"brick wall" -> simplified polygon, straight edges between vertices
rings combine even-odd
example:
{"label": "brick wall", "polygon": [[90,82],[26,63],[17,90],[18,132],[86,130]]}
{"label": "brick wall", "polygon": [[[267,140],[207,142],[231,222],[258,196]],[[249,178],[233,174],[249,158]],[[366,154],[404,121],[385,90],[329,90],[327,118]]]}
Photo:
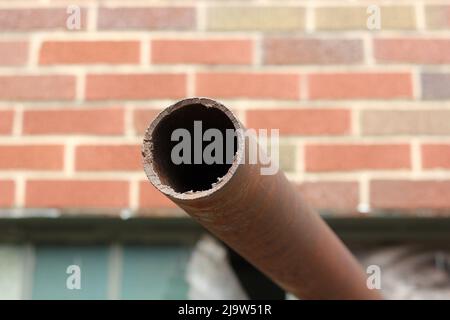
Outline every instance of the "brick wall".
{"label": "brick wall", "polygon": [[[281,163],[290,178],[317,208],[339,210],[343,215],[371,209],[449,209],[450,202],[450,1],[344,1],[340,0],[296,1],[257,0],[228,2],[219,0],[187,1],[80,1],[80,30],[67,30],[67,7],[77,1],[24,1],[0,1],[0,208],[60,208],[81,210],[87,213],[92,209],[132,209],[131,214],[156,214],[174,206],[155,191],[146,180],[141,164],[140,147],[143,132],[158,110],[185,96],[209,96],[220,100],[233,109],[248,127],[281,129]],[[377,4],[381,9],[381,31],[367,30],[367,6]]]}

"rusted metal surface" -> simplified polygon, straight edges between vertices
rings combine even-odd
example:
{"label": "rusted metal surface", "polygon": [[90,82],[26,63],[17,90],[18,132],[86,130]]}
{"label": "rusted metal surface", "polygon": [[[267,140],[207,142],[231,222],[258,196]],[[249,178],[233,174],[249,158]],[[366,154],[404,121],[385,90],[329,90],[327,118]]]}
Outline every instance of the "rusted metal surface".
{"label": "rusted metal surface", "polygon": [[280,170],[275,175],[261,175],[262,163],[253,164],[241,163],[242,156],[248,151],[248,146],[243,135],[238,134],[234,162],[230,165],[174,165],[170,160],[170,150],[173,145],[170,139],[173,129],[183,127],[192,131],[193,121],[200,120],[208,127],[240,129],[245,128],[224,105],[209,99],[192,98],[180,101],[161,112],[151,124],[146,132],[142,149],[146,174],[153,185],[200,223],[263,272],[287,291],[303,299],[378,299],[381,295],[375,290],[369,290],[366,285],[366,276],[353,256],[323,221],[319,215],[310,208]]}

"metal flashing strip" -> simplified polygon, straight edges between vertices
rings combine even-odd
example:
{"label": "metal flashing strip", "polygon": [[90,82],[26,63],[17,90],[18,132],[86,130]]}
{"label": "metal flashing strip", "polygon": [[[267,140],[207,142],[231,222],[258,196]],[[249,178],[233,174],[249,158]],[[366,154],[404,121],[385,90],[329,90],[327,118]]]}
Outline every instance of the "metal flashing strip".
{"label": "metal flashing strip", "polygon": [[[116,217],[87,217],[73,216],[67,217],[63,215],[59,218],[41,217],[13,218],[0,218],[0,243],[24,243],[28,242],[47,243],[109,243],[114,242],[155,244],[193,244],[203,233],[208,232],[195,222],[187,218],[135,218],[123,219]],[[411,217],[391,216],[369,217],[334,217],[326,216],[324,219],[343,241],[350,244],[384,244],[404,242],[413,243],[443,243],[450,241],[450,217]]]}

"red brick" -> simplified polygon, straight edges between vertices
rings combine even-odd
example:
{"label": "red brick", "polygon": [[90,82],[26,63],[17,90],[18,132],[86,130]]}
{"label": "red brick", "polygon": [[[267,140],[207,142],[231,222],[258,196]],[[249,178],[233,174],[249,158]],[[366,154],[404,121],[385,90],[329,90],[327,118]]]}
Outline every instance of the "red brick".
{"label": "red brick", "polygon": [[312,99],[387,99],[412,98],[412,79],[410,73],[337,73],[335,74],[311,74],[309,77],[309,97]]}
{"label": "red brick", "polygon": [[193,7],[175,7],[144,7],[136,8],[128,7],[106,8],[99,8],[98,15],[98,29],[103,30],[179,30],[194,29],[196,25],[196,13]]}
{"label": "red brick", "polygon": [[153,63],[170,64],[184,63],[189,64],[248,64],[252,63],[252,42],[249,40],[184,40],[181,39],[177,40],[152,40],[151,55]]}
{"label": "red brick", "polygon": [[429,144],[422,146],[422,162],[423,168],[430,169],[436,169],[440,168],[449,169],[450,167],[450,144]]}
{"label": "red brick", "polygon": [[143,170],[141,151],[141,147],[138,145],[81,145],[76,148],[75,161],[75,169],[81,171],[108,171],[121,170],[125,171],[130,170]]}
{"label": "red brick", "polygon": [[298,99],[300,96],[300,79],[299,75],[293,74],[245,73],[199,73],[196,77],[196,95],[203,96],[210,96],[220,98],[243,98],[266,99],[274,98],[275,99]]}
{"label": "red brick", "polygon": [[408,63],[427,64],[442,64],[450,62],[450,39],[399,39],[376,39],[374,42],[374,50],[375,58],[380,62]]}
{"label": "red brick", "polygon": [[351,122],[349,110],[339,109],[304,109],[300,110],[278,109],[270,110],[253,110],[247,111],[246,119],[247,121],[247,127],[258,129],[279,129],[281,135],[333,135],[346,134],[350,132]]}
{"label": "red brick", "polygon": [[48,41],[43,43],[40,52],[39,59],[39,63],[44,65],[61,64],[137,64],[140,60],[140,43],[137,41]]}
{"label": "red brick", "polygon": [[[66,22],[69,15],[66,7],[59,8],[44,8],[0,9],[0,31],[23,31],[46,30],[67,30]],[[81,8],[80,29],[85,29],[86,25],[86,10]]]}
{"label": "red brick", "polygon": [[25,197],[26,207],[33,208],[121,208],[128,207],[129,203],[129,183],[125,181],[87,181],[65,180],[32,180],[26,182],[26,195]]}
{"label": "red brick", "polygon": [[361,63],[363,60],[363,45],[361,40],[347,39],[317,39],[301,38],[285,37],[279,38],[269,38],[264,41],[264,63],[269,64],[348,64]]}
{"label": "red brick", "polygon": [[75,96],[75,76],[55,75],[25,75],[23,76],[0,76],[0,100],[72,100]]}
{"label": "red brick", "polygon": [[2,41],[0,44],[0,65],[13,65],[17,66],[26,64],[28,57],[28,43],[23,41]]}
{"label": "red brick", "polygon": [[0,180],[0,207],[13,207],[15,199],[15,184],[13,181],[9,180]]}
{"label": "red brick", "polygon": [[183,74],[89,74],[86,80],[86,99],[91,100],[126,100],[164,99],[181,98],[186,96],[186,76]]}
{"label": "red brick", "polygon": [[329,209],[335,211],[345,210],[346,211],[352,210],[356,211],[359,201],[359,190],[358,183],[353,181],[349,182],[325,181],[319,182],[305,182],[299,186],[299,190],[309,204],[313,207],[319,209]]}
{"label": "red brick", "polygon": [[161,110],[142,109],[138,109],[134,111],[133,122],[134,120],[134,129],[136,133],[140,135],[144,134],[150,123],[157,116],[160,111]]}
{"label": "red brick", "polygon": [[339,171],[397,169],[409,169],[411,165],[410,162],[410,149],[409,145],[402,144],[394,145],[363,145],[337,144],[335,145],[307,145],[305,148],[305,166],[307,171]]}
{"label": "red brick", "polygon": [[370,192],[371,206],[375,208],[390,209],[445,209],[450,208],[450,181],[415,181],[401,180],[397,181],[391,180],[377,180],[370,183]]}
{"label": "red brick", "polygon": [[147,209],[152,208],[150,209],[163,208],[176,208],[176,205],[165,196],[156,189],[150,182],[146,181],[141,181],[139,184],[139,207],[143,209]]}
{"label": "red brick", "polygon": [[11,134],[12,132],[14,116],[14,112],[11,110],[3,110],[5,111],[0,111],[0,134]]}
{"label": "red brick", "polygon": [[117,108],[104,108],[100,109],[75,109],[53,110],[33,110],[25,111],[23,115],[23,132],[26,134],[79,134],[102,135],[119,135],[124,133],[124,110]]}
{"label": "red brick", "polygon": [[0,148],[0,170],[61,170],[63,167],[63,157],[64,147],[59,145],[2,145]]}

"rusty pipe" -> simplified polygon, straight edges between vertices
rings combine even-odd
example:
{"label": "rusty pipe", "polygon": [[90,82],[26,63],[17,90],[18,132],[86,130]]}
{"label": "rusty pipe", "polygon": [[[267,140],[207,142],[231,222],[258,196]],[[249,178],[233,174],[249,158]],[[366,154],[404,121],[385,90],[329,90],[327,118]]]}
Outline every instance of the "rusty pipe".
{"label": "rusty pipe", "polygon": [[[150,125],[145,134],[142,150],[145,171],[150,182],[160,191],[210,231],[287,291],[302,299],[381,299],[379,292],[367,288],[365,274],[353,256],[315,211],[310,208],[279,169],[274,175],[261,175],[261,163],[252,164],[242,161],[244,154],[249,152],[249,144],[242,132],[243,126],[228,108],[214,100],[203,98],[193,98],[180,101],[162,111]],[[202,121],[205,128],[216,128],[223,132],[227,129],[236,130],[234,157],[232,164],[174,164],[170,157],[174,142],[170,140],[173,129],[184,128],[193,133],[193,123],[197,120]]]}

